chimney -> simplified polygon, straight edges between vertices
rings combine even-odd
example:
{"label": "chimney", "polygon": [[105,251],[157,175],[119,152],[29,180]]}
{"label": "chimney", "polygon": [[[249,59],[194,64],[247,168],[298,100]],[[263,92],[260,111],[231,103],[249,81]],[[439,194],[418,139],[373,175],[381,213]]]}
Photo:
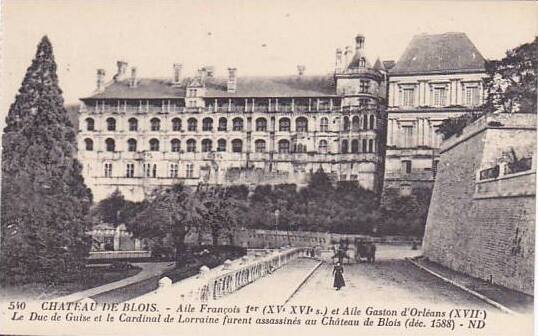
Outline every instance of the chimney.
{"label": "chimney", "polygon": [[203,68],[198,69],[198,75],[199,77],[202,82],[202,84],[205,80],[207,75],[207,71],[205,67],[201,67]]}
{"label": "chimney", "polygon": [[335,73],[341,73],[342,71],[342,50],[339,48],[337,48],[336,51],[336,60],[335,69]]}
{"label": "chimney", "polygon": [[306,68],[305,67],[304,65],[297,65],[297,69],[298,73],[299,76],[303,76]]}
{"label": "chimney", "polygon": [[174,63],[173,65],[174,75],[173,80],[173,84],[180,84],[181,80],[182,64],[178,63]]}
{"label": "chimney", "polygon": [[347,67],[351,61],[351,48],[350,46],[346,46],[345,48],[344,55],[344,60],[345,62],[344,67]]}
{"label": "chimney", "polygon": [[130,87],[136,87],[137,85],[137,71],[136,67],[132,67],[131,70],[131,76],[130,81],[129,83]]}
{"label": "chimney", "polygon": [[205,66],[206,74],[207,77],[210,78],[214,77],[214,71],[215,73],[214,66]]}
{"label": "chimney", "polygon": [[356,51],[357,53],[362,52],[362,51],[364,48],[365,37],[363,35],[359,34],[355,37],[356,45]]}
{"label": "chimney", "polygon": [[237,88],[237,80],[236,73],[237,69],[235,68],[228,68],[228,75],[227,88],[227,92],[231,93],[235,93]]}
{"label": "chimney", "polygon": [[117,72],[113,77],[115,81],[119,81],[123,80],[126,74],[128,63],[124,61],[117,61]]}
{"label": "chimney", "polygon": [[103,92],[104,90],[105,70],[103,69],[97,69],[97,80],[96,91],[99,92]]}

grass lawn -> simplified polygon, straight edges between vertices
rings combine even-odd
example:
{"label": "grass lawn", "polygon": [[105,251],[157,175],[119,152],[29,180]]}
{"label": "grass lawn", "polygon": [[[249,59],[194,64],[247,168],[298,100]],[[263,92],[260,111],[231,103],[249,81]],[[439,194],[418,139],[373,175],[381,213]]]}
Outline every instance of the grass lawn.
{"label": "grass lawn", "polygon": [[138,267],[134,267],[127,269],[108,267],[97,267],[87,267],[85,271],[79,276],[69,281],[62,283],[51,284],[39,283],[29,283],[21,285],[10,285],[0,287],[0,301],[5,301],[15,299],[43,300],[63,296],[87,289],[96,287],[123,279],[135,275],[142,270]]}

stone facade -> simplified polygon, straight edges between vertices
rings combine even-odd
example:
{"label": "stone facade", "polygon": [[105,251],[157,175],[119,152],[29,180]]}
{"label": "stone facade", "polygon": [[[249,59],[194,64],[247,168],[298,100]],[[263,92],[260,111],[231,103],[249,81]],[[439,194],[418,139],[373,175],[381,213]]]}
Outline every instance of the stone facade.
{"label": "stone facade", "polygon": [[306,76],[304,66],[298,66],[298,75],[285,77],[237,77],[237,68],[229,68],[227,78],[215,77],[213,67],[202,67],[194,77],[182,78],[182,65],[175,63],[172,79],[152,79],[138,78],[136,68],[131,68],[131,77],[126,76],[128,63],[118,61],[118,70],[112,81],[105,83],[105,72],[101,68],[97,73],[97,90],[91,97],[81,98],[79,142],[79,158],[82,163],[85,182],[92,190],[96,202],[118,189],[129,199],[139,201],[155,188],[181,182],[187,185],[196,185],[200,183],[221,184],[260,184],[295,183],[299,185],[307,183],[309,174],[321,168],[338,180],[355,180],[368,189],[379,191],[382,185],[386,119],[385,110],[386,72],[379,61],[372,66],[364,55],[364,37],[360,35],[356,37],[356,49],[352,59],[350,49],[346,47],[345,60],[337,49],[335,74],[328,76]]}
{"label": "stone facade", "polygon": [[415,36],[403,54],[389,73],[388,105],[387,110],[388,118],[384,186],[386,191],[398,190],[402,194],[410,194],[414,188],[432,188],[439,160],[438,151],[443,137],[436,132],[442,121],[450,117],[456,117],[464,113],[476,112],[484,100],[482,81],[486,77],[483,57],[464,33],[447,33],[438,35],[421,35]]}
{"label": "stone facade", "polygon": [[455,270],[532,295],[534,282],[535,235],[536,137],[536,114],[522,114],[506,115],[502,114],[480,119],[465,129],[462,135],[448,139],[440,148],[440,161],[428,216],[424,240],[424,255],[434,261]]}

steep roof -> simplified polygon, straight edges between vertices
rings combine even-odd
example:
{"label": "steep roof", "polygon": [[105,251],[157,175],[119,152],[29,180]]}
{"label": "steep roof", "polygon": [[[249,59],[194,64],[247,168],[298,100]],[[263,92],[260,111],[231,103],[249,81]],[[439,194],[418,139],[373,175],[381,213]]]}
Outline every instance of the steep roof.
{"label": "steep roof", "polygon": [[[336,95],[336,86],[333,77],[329,76],[275,76],[253,77],[237,77],[236,92],[232,93],[227,92],[227,78],[210,77],[205,80],[206,93],[205,97],[273,97],[314,97]],[[169,79],[140,79],[135,87],[129,87],[129,80],[113,82],[106,86],[104,91],[82,99],[104,99],[108,98],[123,99],[168,99],[185,97],[186,88],[193,79],[185,78],[180,85],[174,86]]]}
{"label": "steep roof", "polygon": [[481,54],[465,33],[443,33],[445,34],[431,35],[423,34],[414,36],[395,66],[390,71],[390,75],[425,74],[450,73],[477,72],[485,71],[485,61]]}

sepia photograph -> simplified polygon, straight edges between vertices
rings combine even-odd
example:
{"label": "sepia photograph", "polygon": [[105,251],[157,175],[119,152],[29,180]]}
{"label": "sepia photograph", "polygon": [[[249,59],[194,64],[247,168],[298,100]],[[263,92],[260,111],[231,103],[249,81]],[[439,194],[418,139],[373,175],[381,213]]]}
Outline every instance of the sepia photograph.
{"label": "sepia photograph", "polygon": [[537,4],[533,1],[207,0],[111,0],[2,0],[0,10],[0,122],[1,136],[0,255],[0,335],[327,335],[535,335],[534,314],[538,36]]}

